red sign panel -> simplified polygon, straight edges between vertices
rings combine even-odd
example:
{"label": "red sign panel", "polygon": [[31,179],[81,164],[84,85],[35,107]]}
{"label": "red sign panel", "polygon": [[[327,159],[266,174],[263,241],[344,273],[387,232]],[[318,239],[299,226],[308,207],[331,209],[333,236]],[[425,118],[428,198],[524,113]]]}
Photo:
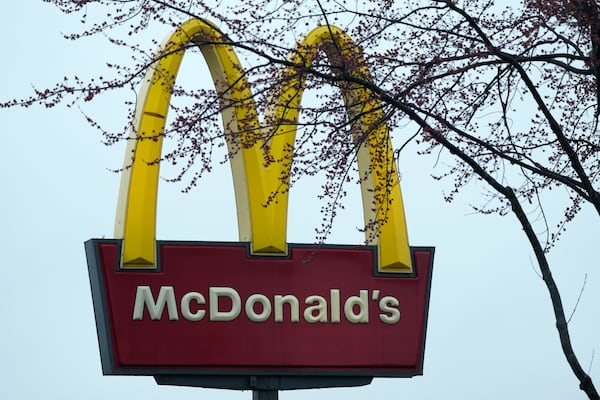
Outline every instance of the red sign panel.
{"label": "red sign panel", "polygon": [[193,242],[158,242],[159,267],[157,271],[123,270],[119,268],[121,240],[94,240],[85,242],[100,344],[103,372],[107,374],[137,374],[144,375],[177,374],[259,375],[264,374],[287,375],[305,374],[318,375],[411,376],[421,374],[423,359],[433,252],[433,248],[411,248],[414,270],[412,275],[377,273],[375,248],[360,246],[312,246],[290,245],[288,257],[251,257],[246,243],[221,244]]}

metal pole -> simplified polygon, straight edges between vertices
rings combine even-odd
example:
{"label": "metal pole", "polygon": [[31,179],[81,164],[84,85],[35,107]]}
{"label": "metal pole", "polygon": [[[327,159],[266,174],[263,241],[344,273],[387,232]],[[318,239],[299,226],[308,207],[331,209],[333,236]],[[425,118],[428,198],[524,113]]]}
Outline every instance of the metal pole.
{"label": "metal pole", "polygon": [[252,400],[278,400],[278,391],[276,390],[253,390],[253,395]]}

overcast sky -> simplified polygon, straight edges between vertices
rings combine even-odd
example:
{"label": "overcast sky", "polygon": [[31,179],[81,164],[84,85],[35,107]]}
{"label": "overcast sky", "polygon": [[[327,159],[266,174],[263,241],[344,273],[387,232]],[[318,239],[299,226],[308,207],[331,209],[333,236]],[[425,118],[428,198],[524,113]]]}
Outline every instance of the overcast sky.
{"label": "overcast sky", "polygon": [[[123,147],[103,147],[99,133],[88,126],[77,108],[0,109],[3,148],[0,164],[2,190],[0,198],[0,319],[0,399],[250,399],[251,392],[156,386],[152,378],[102,376],[83,242],[91,238],[112,237],[119,178],[111,170],[122,164]],[[442,398],[473,399],[542,398],[546,399],[585,398],[561,353],[550,301],[526,241],[514,218],[474,215],[468,206],[482,193],[482,187],[475,184],[452,204],[444,203],[442,196],[450,184],[429,178],[436,160],[415,156],[414,151],[401,159],[402,185],[411,244],[436,247],[423,377],[408,379],[376,379],[372,385],[361,388],[282,392],[281,399],[323,399],[404,398],[412,400]],[[102,70],[113,49],[95,41],[75,43],[65,42],[59,33],[69,30],[69,19],[41,2],[28,0],[8,3],[0,16],[3,45],[0,85],[0,100],[30,93],[32,84],[44,86],[71,74],[90,76]],[[549,257],[569,315],[586,280],[586,287],[570,325],[574,347],[585,369],[600,387],[600,276],[596,250],[600,233],[597,215],[585,208]],[[219,168],[191,194],[180,194],[181,186],[161,184],[158,235],[160,239],[237,240],[233,196],[228,168]],[[291,192],[289,241],[312,243],[320,205],[312,200],[320,182],[308,182]],[[337,243],[358,243],[361,207],[357,189],[348,202],[348,208],[330,240]],[[125,124],[126,113],[120,101],[108,98],[85,110],[114,127]],[[156,31],[157,40],[168,32]]]}

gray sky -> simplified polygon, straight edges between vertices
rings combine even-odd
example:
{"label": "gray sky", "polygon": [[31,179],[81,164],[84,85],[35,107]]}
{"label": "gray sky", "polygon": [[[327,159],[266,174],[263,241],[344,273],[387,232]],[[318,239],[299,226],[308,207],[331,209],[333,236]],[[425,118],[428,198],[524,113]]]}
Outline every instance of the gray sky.
{"label": "gray sky", "polygon": [[[200,398],[249,399],[252,393],[220,390],[160,387],[149,377],[102,377],[83,242],[89,238],[112,237],[119,177],[108,169],[121,167],[124,148],[102,146],[99,134],[87,125],[77,108],[34,109],[1,109],[3,153],[0,162],[2,193],[0,200],[0,250],[2,254],[0,286],[0,399],[133,399],[196,399]],[[376,379],[372,385],[362,388],[280,392],[281,399],[323,398],[358,399],[368,397],[420,399],[444,398],[476,399],[543,398],[547,399],[584,398],[560,350],[549,298],[535,267],[533,257],[515,218],[473,215],[468,206],[483,190],[475,184],[449,206],[441,197],[447,186],[428,177],[436,160],[407,155],[401,160],[402,183],[411,245],[436,246],[424,371],[424,376],[410,379]],[[42,87],[72,73],[87,77],[101,70],[114,49],[91,42],[72,43],[64,41],[59,32],[69,30],[69,20],[47,5],[29,0],[9,3],[0,17],[4,46],[0,92],[1,100],[28,93],[32,83]],[[570,325],[573,344],[582,364],[600,386],[600,276],[595,248],[600,232],[593,210],[584,209],[550,256],[568,315],[572,311],[587,273],[586,288]],[[160,191],[158,238],[165,239],[212,240],[237,240],[229,171],[223,167],[205,179],[194,193],[182,195],[178,186],[163,184]],[[320,182],[308,182],[292,190],[288,241],[312,243],[320,205],[310,201]],[[361,236],[352,228],[361,224],[361,204],[355,192],[348,201],[348,209],[329,241],[339,243],[357,243]],[[120,101],[107,98],[84,110],[114,126],[124,125],[126,114]],[[159,30],[154,38],[160,39],[168,32]]]}

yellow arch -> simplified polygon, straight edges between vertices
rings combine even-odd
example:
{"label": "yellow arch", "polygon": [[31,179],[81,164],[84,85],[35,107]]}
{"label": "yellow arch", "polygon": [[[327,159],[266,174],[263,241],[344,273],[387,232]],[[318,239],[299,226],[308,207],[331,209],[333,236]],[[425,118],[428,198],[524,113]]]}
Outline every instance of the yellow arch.
{"label": "yellow arch", "polygon": [[[183,24],[164,39],[157,54],[157,60],[148,70],[141,86],[130,136],[127,147],[121,181],[115,226],[115,238],[124,238],[122,260],[123,267],[136,268],[146,268],[155,266],[155,244],[157,192],[159,177],[159,161],[161,156],[164,127],[169,106],[172,89],[187,46],[205,42],[223,43],[227,40],[215,26],[204,20],[192,19]],[[245,168],[236,147],[251,148],[255,137],[258,133],[258,119],[251,93],[240,63],[231,46],[224,45],[199,45],[206,60],[217,90],[224,102],[231,102],[236,107],[225,107],[222,116],[230,151],[235,155],[231,160],[232,170],[243,172]],[[238,222],[241,240],[250,240],[250,224],[245,173],[234,173],[234,186],[238,203]],[[258,150],[253,150],[247,156],[251,165],[259,162],[251,159],[253,155],[258,156]]]}
{"label": "yellow arch", "polygon": [[[379,267],[381,271],[398,272],[410,272],[412,269],[402,196],[395,166],[391,141],[380,102],[372,97],[367,89],[359,85],[351,85],[342,90],[349,119],[359,126],[354,131],[366,136],[366,142],[359,147],[358,159],[365,225],[367,242],[379,246]],[[299,68],[309,68],[318,50],[324,50],[332,66],[341,62],[347,67],[347,73],[368,82],[372,80],[360,49],[347,34],[337,27],[329,25],[315,28],[299,43],[292,55],[292,62],[296,67],[290,67],[284,71],[282,80],[286,86],[280,89],[276,100],[271,103],[272,107],[267,110],[266,120],[283,121],[272,134],[271,150],[275,155],[290,156],[292,152],[284,150],[293,147],[306,74]],[[277,165],[282,169],[278,176],[289,176],[292,159],[289,159]],[[287,211],[280,214],[281,218],[287,218]],[[354,137],[358,141],[365,138]]]}
{"label": "yellow arch", "polygon": [[[186,48],[192,43],[199,46],[206,60],[218,93],[224,104],[223,122],[230,153],[238,215],[240,241],[250,241],[253,254],[286,254],[287,182],[281,179],[289,176],[291,152],[287,151],[294,143],[305,76],[296,67],[283,70],[286,86],[275,91],[266,117],[279,122],[274,132],[262,132],[249,86],[239,61],[227,39],[215,26],[204,20],[192,19],[179,26],[161,45],[158,60],[148,71],[141,88],[125,159],[115,225],[115,238],[123,238],[122,264],[124,268],[154,268],[156,263],[155,235],[156,227],[156,204],[163,133],[173,85]],[[358,121],[361,132],[368,132],[367,146],[361,146],[359,153],[359,168],[361,176],[369,176],[362,184],[365,221],[377,234],[368,233],[372,244],[378,245],[380,271],[407,272],[412,271],[404,213],[399,183],[394,169],[391,144],[378,102],[370,98],[366,90],[356,87],[343,92],[349,117]],[[293,54],[292,61],[299,66],[309,67],[318,49],[325,49],[330,60],[343,57],[359,67],[352,72],[364,79],[370,79],[368,70],[362,61],[362,54],[345,33],[334,27],[319,27],[307,35]],[[265,163],[266,157],[263,137],[273,137],[269,144],[270,154],[283,158],[284,162]]]}

